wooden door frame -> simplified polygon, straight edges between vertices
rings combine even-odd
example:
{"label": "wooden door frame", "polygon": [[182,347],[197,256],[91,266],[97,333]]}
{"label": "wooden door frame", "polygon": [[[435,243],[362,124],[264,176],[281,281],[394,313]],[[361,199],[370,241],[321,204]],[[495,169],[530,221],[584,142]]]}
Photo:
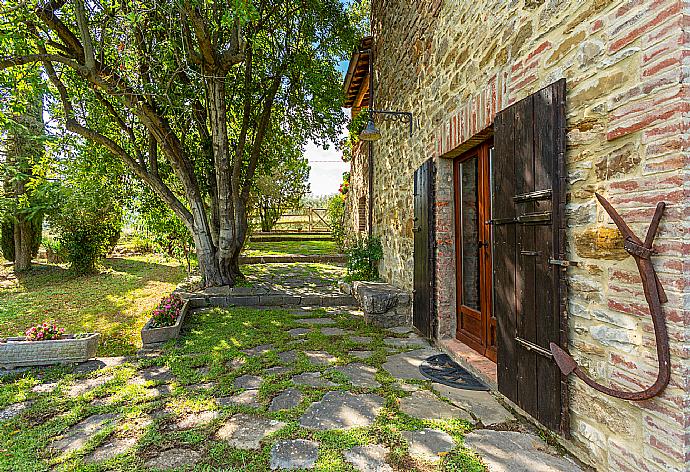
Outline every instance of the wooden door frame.
{"label": "wooden door frame", "polygon": [[[491,181],[490,150],[493,145],[493,140],[490,138],[454,159],[453,165],[455,216],[456,266],[456,315],[457,319],[456,334],[457,339],[496,363],[497,357],[497,347],[495,342],[491,345],[491,328],[496,334],[496,323],[492,316],[493,289],[492,260],[492,242],[491,225],[485,223],[491,218]],[[476,156],[478,160],[478,173],[477,177],[479,241],[488,244],[480,250],[480,295],[480,311],[462,305],[462,232],[460,215],[462,211],[460,199],[461,183],[459,172],[460,164]],[[477,318],[478,314],[481,327],[482,339],[477,339],[469,333],[465,333],[460,330],[460,314]]]}

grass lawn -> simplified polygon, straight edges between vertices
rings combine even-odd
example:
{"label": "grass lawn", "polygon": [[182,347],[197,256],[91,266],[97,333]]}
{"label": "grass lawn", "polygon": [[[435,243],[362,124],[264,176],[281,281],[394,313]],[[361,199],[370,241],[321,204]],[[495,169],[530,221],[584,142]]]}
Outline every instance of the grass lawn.
{"label": "grass lawn", "polygon": [[325,240],[306,240],[302,241],[289,241],[267,242],[249,242],[243,251],[243,255],[248,256],[283,255],[328,255],[337,254],[340,252],[337,247],[335,241]]}
{"label": "grass lawn", "polygon": [[[0,471],[143,471],[146,461],[173,447],[192,449],[201,457],[194,471],[268,471],[271,446],[279,439],[312,439],[320,444],[316,471],[354,471],[343,459],[343,451],[357,445],[379,443],[391,449],[389,460],[399,471],[425,471],[436,470],[476,472],[485,470],[480,460],[462,446],[463,437],[471,428],[469,423],[456,419],[429,421],[416,419],[399,412],[398,399],[410,394],[381,367],[390,353],[383,340],[392,333],[365,325],[362,319],[343,312],[318,310],[293,314],[286,310],[260,310],[247,308],[205,310],[190,316],[184,335],[176,344],[169,344],[161,356],[144,359],[86,374],[72,374],[59,367],[40,374],[32,371],[0,381],[0,409],[17,402],[29,400],[34,402],[22,415],[0,424]],[[348,430],[314,431],[300,427],[299,419],[310,404],[321,399],[328,390],[348,390],[354,393],[374,393],[384,398],[385,405],[372,426]],[[254,451],[236,449],[216,437],[216,431],[235,413],[253,414],[284,422],[285,426],[266,438],[261,449]],[[410,456],[401,432],[425,427],[439,428],[449,433],[456,442],[456,448],[443,458],[439,467],[419,462]],[[95,414],[117,414],[112,424],[94,432],[80,449],[61,455],[50,452],[51,439],[64,434],[72,426]],[[379,387],[367,389],[352,386],[343,375],[327,366],[312,364],[302,351],[326,351],[337,358],[336,365],[361,362],[376,368]],[[336,321],[337,327],[352,331],[351,335],[370,336],[371,342],[354,341],[347,335],[325,336],[316,326],[301,342],[293,339],[287,330],[304,326],[295,320],[305,316],[328,316]],[[240,405],[220,406],[214,399],[243,391],[233,385],[234,379],[247,374],[262,376],[257,406]],[[99,463],[87,464],[86,459],[103,442],[115,438],[132,440],[130,448],[126,453]],[[162,381],[134,382],[148,366],[162,366],[173,374],[167,395],[152,394]],[[303,401],[293,409],[271,412],[268,408],[271,398],[289,387],[300,389]],[[337,385],[329,387],[294,386],[291,376],[308,371],[319,372]],[[98,378],[103,379],[96,387],[73,396],[68,395],[71,386]],[[188,427],[179,427],[191,414],[212,411],[208,421]],[[261,355],[248,356],[241,350],[270,343],[271,350]],[[282,363],[277,353],[290,350],[297,350],[296,361]],[[371,357],[361,360],[348,354],[353,348],[374,351]],[[34,388],[41,383],[58,383],[54,391],[46,392]],[[429,381],[405,381],[423,389],[430,389]],[[275,366],[287,367],[283,372],[270,373],[265,370]]]}
{"label": "grass lawn", "polygon": [[16,279],[8,278],[11,267],[0,267],[0,337],[22,335],[28,326],[48,320],[56,320],[68,333],[91,332],[100,332],[102,336],[98,353],[102,356],[116,356],[134,354],[140,344],[139,331],[148,318],[148,311],[155,307],[161,297],[171,292],[185,276],[184,268],[174,261],[166,261],[154,256],[125,257],[105,260],[105,268],[100,274],[80,277],[72,276],[63,266],[44,264],[38,265],[28,273],[19,275]]}

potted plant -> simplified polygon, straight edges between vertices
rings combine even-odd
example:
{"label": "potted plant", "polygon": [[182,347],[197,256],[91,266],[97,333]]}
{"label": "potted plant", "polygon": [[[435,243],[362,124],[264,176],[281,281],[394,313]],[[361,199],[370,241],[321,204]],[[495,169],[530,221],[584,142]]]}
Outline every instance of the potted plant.
{"label": "potted plant", "polygon": [[162,299],[157,307],[153,310],[150,318],[141,331],[142,342],[143,346],[159,344],[178,337],[180,332],[181,326],[189,308],[189,302],[183,301],[181,297],[175,293]]}
{"label": "potted plant", "polygon": [[21,367],[84,362],[95,357],[100,333],[66,334],[64,328],[59,327],[55,322],[47,321],[41,324],[33,326],[27,329],[24,337],[12,337],[0,340],[0,367],[6,369]]}

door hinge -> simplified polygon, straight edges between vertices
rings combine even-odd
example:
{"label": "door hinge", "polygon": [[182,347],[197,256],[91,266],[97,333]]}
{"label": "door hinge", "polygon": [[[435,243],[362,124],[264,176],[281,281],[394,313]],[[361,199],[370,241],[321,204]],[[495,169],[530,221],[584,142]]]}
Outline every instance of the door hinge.
{"label": "door hinge", "polygon": [[529,351],[533,351],[538,354],[547,358],[552,359],[553,357],[552,353],[548,350],[536,344],[522,338],[515,336],[516,342]]}
{"label": "door hinge", "polygon": [[553,259],[549,259],[549,264],[553,265],[557,265],[563,267],[578,266],[578,262],[565,260]]}

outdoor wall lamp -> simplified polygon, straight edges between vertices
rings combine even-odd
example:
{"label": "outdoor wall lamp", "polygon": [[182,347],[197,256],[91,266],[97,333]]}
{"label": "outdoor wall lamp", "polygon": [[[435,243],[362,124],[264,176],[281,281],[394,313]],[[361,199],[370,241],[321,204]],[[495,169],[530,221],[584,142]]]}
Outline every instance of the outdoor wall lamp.
{"label": "outdoor wall lamp", "polygon": [[367,125],[364,130],[360,134],[360,139],[363,141],[371,142],[379,140],[382,136],[381,132],[377,129],[373,119],[373,115],[382,115],[383,119],[387,121],[397,121],[409,124],[409,131],[410,137],[412,137],[413,125],[413,115],[409,112],[401,112],[377,110],[369,110],[369,120]]}

